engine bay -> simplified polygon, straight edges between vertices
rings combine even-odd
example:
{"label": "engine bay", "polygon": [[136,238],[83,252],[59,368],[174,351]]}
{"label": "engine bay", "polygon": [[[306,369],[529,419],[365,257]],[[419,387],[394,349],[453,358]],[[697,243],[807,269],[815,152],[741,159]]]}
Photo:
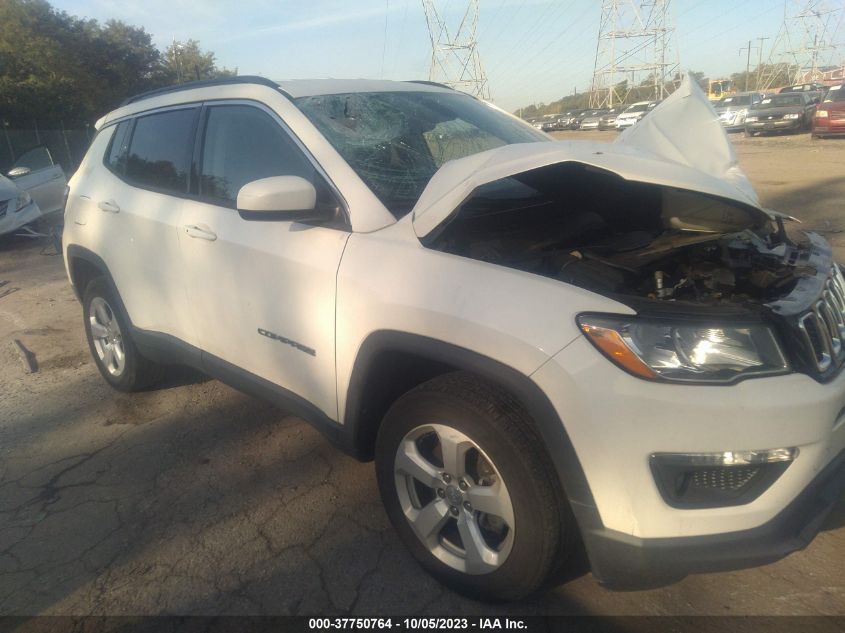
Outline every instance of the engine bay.
{"label": "engine bay", "polygon": [[787,236],[782,221],[774,221],[759,209],[693,192],[625,180],[615,174],[578,163],[560,163],[481,186],[426,243],[431,248],[542,275],[610,296],[628,296],[661,302],[688,302],[711,305],[765,303],[787,296],[802,276],[813,276],[816,271],[806,266],[806,246]]}

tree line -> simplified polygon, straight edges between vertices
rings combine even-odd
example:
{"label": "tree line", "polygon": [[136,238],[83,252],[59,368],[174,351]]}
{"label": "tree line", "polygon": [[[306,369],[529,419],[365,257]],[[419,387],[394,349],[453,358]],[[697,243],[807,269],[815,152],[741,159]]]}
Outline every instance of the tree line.
{"label": "tree line", "polygon": [[197,41],[175,42],[162,52],[153,44],[151,35],[142,28],[112,19],[102,24],[96,20],[80,18],[54,8],[45,0],[1,0],[0,9],[0,122],[8,128],[55,127],[74,128],[90,124],[131,95],[148,90],[196,79],[208,79],[237,74],[237,70],[216,67],[214,53],[202,50]]}

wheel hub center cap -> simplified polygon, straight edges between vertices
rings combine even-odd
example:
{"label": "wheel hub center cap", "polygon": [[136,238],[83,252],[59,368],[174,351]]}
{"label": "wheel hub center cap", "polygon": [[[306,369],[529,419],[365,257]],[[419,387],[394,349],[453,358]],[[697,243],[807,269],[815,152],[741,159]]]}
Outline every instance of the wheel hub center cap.
{"label": "wheel hub center cap", "polygon": [[462,502],[462,494],[456,486],[450,485],[446,489],[445,497],[449,504],[453,506],[460,506]]}

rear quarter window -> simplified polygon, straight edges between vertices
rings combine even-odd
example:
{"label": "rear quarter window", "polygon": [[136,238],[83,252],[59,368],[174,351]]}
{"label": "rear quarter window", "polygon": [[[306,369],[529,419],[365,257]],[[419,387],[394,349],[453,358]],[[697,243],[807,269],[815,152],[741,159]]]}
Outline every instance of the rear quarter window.
{"label": "rear quarter window", "polygon": [[125,170],[126,178],[134,184],[162,191],[184,194],[188,192],[188,175],[192,156],[194,132],[198,112],[198,108],[186,108],[137,117],[130,141]]}

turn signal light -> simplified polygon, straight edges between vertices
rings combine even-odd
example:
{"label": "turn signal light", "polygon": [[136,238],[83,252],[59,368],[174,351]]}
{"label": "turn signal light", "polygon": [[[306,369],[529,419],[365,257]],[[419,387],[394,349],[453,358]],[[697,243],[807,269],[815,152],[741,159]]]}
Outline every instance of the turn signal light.
{"label": "turn signal light", "polygon": [[594,345],[612,361],[624,369],[640,377],[653,380],[656,376],[654,371],[639,358],[626,344],[619,333],[615,330],[585,323],[580,326],[584,333]]}

